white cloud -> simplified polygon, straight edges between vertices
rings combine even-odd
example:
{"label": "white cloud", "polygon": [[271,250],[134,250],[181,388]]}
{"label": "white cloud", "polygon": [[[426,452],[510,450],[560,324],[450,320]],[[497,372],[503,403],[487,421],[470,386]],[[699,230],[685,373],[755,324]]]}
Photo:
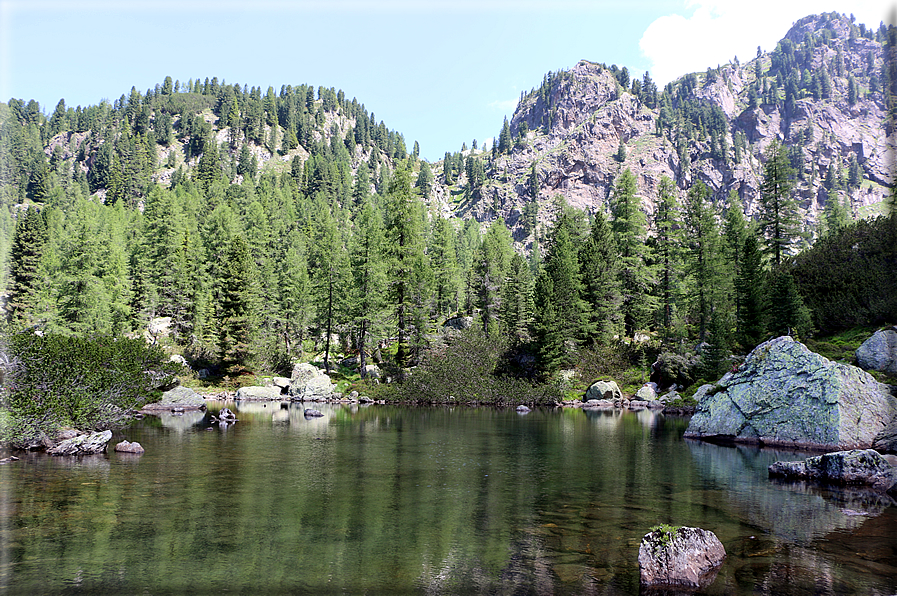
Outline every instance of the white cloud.
{"label": "white cloud", "polygon": [[888,21],[893,7],[876,0],[756,0],[752,2],[734,2],[726,0],[685,0],[686,15],[672,14],[658,18],[645,31],[639,43],[642,52],[648,60],[651,76],[661,85],[690,72],[700,71],[728,62],[737,56],[742,63],[755,57],[758,44],[765,51],[771,51],[796,20],[811,14],[834,11],[855,15],[857,21],[875,27],[882,21]]}

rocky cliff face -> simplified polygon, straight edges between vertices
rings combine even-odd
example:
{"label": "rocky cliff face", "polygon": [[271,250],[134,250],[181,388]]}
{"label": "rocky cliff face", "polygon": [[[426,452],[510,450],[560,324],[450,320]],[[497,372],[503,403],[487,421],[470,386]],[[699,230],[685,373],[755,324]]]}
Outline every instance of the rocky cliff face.
{"label": "rocky cliff face", "polygon": [[[607,209],[615,178],[627,167],[636,175],[645,211],[652,215],[660,178],[670,176],[682,193],[699,179],[711,189],[714,201],[723,202],[731,190],[738,193],[749,216],[757,213],[765,150],[776,139],[789,147],[798,176],[795,192],[808,228],[816,224],[829,196],[848,202],[855,218],[878,213],[893,178],[893,151],[897,137],[886,125],[886,99],[882,91],[883,47],[880,34],[857,26],[845,16],[833,14],[810,16],[796,23],[774,51],[741,65],[737,61],[683,77],[652,97],[640,83],[624,88],[617,68],[583,60],[568,71],[549,74],[540,88],[523,96],[509,125],[513,148],[504,153],[474,152],[472,157],[486,161],[486,181],[478,188],[466,188],[467,199],[455,207],[456,214],[486,222],[501,215],[512,229],[515,239],[525,244],[532,240],[531,226],[524,225],[524,206],[533,194],[530,179],[533,166],[538,177],[539,221],[544,224],[554,218],[553,198],[561,194],[568,204],[591,213]],[[862,172],[862,180],[849,181],[851,164]],[[448,197],[453,188],[441,186],[436,195]],[[457,184],[462,188],[468,183],[463,176]],[[622,144],[626,159],[617,152]]]}

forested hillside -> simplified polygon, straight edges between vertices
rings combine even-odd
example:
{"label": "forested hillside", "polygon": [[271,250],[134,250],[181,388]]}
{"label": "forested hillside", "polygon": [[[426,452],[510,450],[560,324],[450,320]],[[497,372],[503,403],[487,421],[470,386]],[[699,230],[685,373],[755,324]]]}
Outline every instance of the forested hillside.
{"label": "forested hillside", "polygon": [[[813,290],[811,313],[793,276],[794,255],[821,236],[833,244],[855,217],[885,211],[893,165],[885,159],[894,133],[886,118],[893,103],[895,28],[871,30],[835,14],[800,21],[772,54],[687,76],[659,91],[649,77],[630,81],[627,70],[582,62],[570,71],[548,74],[540,88],[522,96],[517,112],[488,150],[473,143],[432,166],[364,106],[337,90],[300,85],[263,90],[211,80],[165,81],[144,92],[134,89],[111,104],[70,107],[63,100],[47,115],[35,101],[12,99],[0,106],[0,254],[7,265],[3,281],[7,327],[71,335],[139,334],[156,317],[172,317],[173,346],[194,364],[228,373],[282,370],[299,358],[358,355],[402,367],[420,363],[446,319],[466,315],[502,355],[491,371],[539,379],[581,362],[584,352],[620,345],[625,338],[652,338],[655,352],[705,344],[700,373],[708,378],[726,368],[730,351],[748,350],[771,334],[802,334],[846,324],[829,320],[828,290]],[[874,274],[862,283],[893,285],[893,225],[876,224],[869,233]],[[860,324],[894,320],[894,302],[877,302],[865,311]]]}

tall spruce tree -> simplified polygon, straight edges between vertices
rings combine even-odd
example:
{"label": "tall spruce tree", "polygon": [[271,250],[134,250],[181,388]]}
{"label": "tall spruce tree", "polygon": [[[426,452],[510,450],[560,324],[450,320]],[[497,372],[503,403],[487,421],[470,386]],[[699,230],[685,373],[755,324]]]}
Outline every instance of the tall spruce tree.
{"label": "tall spruce tree", "polygon": [[500,317],[503,286],[510,267],[513,252],[511,235],[504,223],[503,219],[499,218],[492,223],[483,237],[477,264],[477,287],[478,301],[484,332],[490,335],[499,335],[502,321]]}
{"label": "tall spruce tree", "polygon": [[619,252],[609,224],[604,214],[600,211],[594,216],[589,237],[579,251],[580,272],[582,280],[582,296],[586,305],[585,340],[600,345],[608,345],[623,329],[623,322],[620,310],[622,303],[619,268]]}
{"label": "tall spruce tree", "polygon": [[688,191],[685,206],[684,220],[687,233],[686,245],[688,252],[689,294],[691,309],[695,316],[700,342],[705,342],[708,327],[714,307],[721,308],[722,297],[718,295],[718,289],[723,278],[720,245],[720,238],[713,208],[709,203],[709,189],[699,180]]}
{"label": "tall spruce tree", "polygon": [[371,337],[376,333],[378,325],[384,317],[386,284],[385,236],[382,212],[368,199],[363,202],[354,219],[354,233],[351,245],[351,261],[353,276],[353,296],[350,310],[356,330],[360,369],[362,378],[366,376],[367,353]]}
{"label": "tall spruce tree", "polygon": [[646,327],[658,305],[658,301],[651,291],[656,284],[655,273],[649,265],[648,247],[645,242],[646,236],[646,217],[641,208],[641,201],[637,194],[636,179],[628,167],[618,178],[615,184],[612,202],[612,212],[613,218],[612,229],[620,252],[623,298],[622,308],[626,332],[630,337],[638,330]]}
{"label": "tall spruce tree", "polygon": [[743,350],[748,352],[765,339],[765,301],[764,297],[765,275],[762,262],[762,254],[757,237],[753,234],[748,234],[744,241],[742,256],[742,263],[736,285],[739,308],[737,322],[737,338]]}
{"label": "tall spruce tree", "polygon": [[10,321],[14,327],[22,327],[35,324],[34,310],[37,305],[38,295],[42,281],[40,275],[41,260],[49,238],[46,223],[39,210],[30,206],[17,222],[10,252],[10,273],[11,283],[8,307]]}
{"label": "tall spruce tree", "polygon": [[787,150],[778,141],[774,141],[767,150],[766,159],[761,187],[761,229],[766,240],[767,251],[771,256],[774,265],[778,267],[799,236],[797,217],[797,205],[791,194],[793,187],[793,170],[790,164]]}
{"label": "tall spruce tree", "polygon": [[683,229],[675,184],[669,177],[663,176],[658,187],[658,199],[655,220],[656,235],[655,244],[655,256],[658,268],[658,272],[661,307],[660,319],[662,328],[668,338],[672,331],[683,273],[682,252],[684,240],[682,236]]}
{"label": "tall spruce tree", "polygon": [[249,246],[242,235],[236,235],[229,243],[222,268],[219,291],[220,302],[219,307],[219,354],[225,369],[232,374],[238,374],[247,369],[252,354],[251,347],[255,336],[256,320],[256,282],[254,266]]}

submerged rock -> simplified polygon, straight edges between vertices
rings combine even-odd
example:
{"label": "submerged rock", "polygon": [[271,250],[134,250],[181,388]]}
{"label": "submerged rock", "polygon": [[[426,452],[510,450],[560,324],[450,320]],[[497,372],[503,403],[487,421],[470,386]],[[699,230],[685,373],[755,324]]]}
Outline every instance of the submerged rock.
{"label": "submerged rock", "polygon": [[897,414],[897,400],[889,392],[887,387],[859,368],[833,362],[811,351],[789,337],[780,337],[764,343],[754,349],[737,372],[727,374],[714,385],[704,386],[694,395],[699,402],[685,435],[690,438],[843,450],[870,447],[875,439]]}
{"label": "submerged rock", "polygon": [[638,558],[641,584],[649,588],[658,588],[696,590],[705,588],[712,583],[726,555],[725,548],[713,532],[693,527],[671,527],[663,526],[654,529],[642,538]]}
{"label": "submerged rock", "polygon": [[770,465],[768,469],[770,477],[781,477],[790,479],[805,480],[844,485],[863,485],[882,490],[889,490],[897,485],[897,469],[874,449],[841,451],[808,458],[804,461],[787,462],[778,461]]}
{"label": "submerged rock", "polygon": [[67,439],[52,448],[48,449],[47,453],[58,456],[67,455],[91,455],[105,452],[107,444],[112,439],[112,432],[108,430],[105,431],[82,435]]}

